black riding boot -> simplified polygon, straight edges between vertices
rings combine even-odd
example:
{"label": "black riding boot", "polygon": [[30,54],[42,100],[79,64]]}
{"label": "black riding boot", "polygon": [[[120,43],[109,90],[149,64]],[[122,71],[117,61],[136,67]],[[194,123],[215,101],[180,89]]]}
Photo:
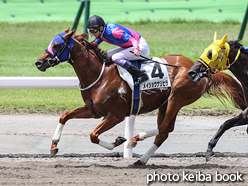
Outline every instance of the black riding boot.
{"label": "black riding boot", "polygon": [[147,75],[144,71],[139,70],[137,67],[132,64],[131,65],[127,70],[132,76],[136,76],[137,78],[135,82],[134,81],[134,86],[136,86],[145,81],[149,79]]}

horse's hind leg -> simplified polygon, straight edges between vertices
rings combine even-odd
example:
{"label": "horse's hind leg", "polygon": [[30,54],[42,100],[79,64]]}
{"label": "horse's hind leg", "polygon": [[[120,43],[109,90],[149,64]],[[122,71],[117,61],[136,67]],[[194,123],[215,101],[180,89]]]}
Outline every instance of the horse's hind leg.
{"label": "horse's hind leg", "polygon": [[94,114],[85,106],[83,106],[70,111],[66,112],[61,116],[58,124],[52,139],[52,143],[50,151],[51,151],[51,155],[52,157],[57,154],[58,150],[58,149],[57,145],[60,140],[63,129],[63,128],[65,124],[69,119],[76,118],[99,118]]}
{"label": "horse's hind leg", "polygon": [[247,110],[246,108],[242,113],[237,116],[226,121],[222,124],[217,132],[209,142],[206,154],[206,161],[208,161],[212,159],[214,155],[213,149],[216,145],[219,140],[223,134],[224,132],[233,127],[244,125],[246,125],[248,123]]}

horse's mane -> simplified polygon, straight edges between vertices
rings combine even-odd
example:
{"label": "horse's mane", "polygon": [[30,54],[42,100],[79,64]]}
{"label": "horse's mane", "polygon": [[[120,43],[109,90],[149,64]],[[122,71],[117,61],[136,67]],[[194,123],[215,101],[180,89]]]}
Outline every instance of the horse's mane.
{"label": "horse's mane", "polygon": [[[100,55],[105,59],[107,59],[107,55],[106,51],[98,47],[95,47],[96,51],[99,52]],[[90,50],[94,50],[93,49],[89,47]],[[90,43],[92,46],[93,41]]]}
{"label": "horse's mane", "polygon": [[[86,42],[87,44],[87,48],[88,50],[93,52],[94,54],[95,52],[92,48],[92,46],[89,46],[95,41],[90,42],[90,43],[86,40],[87,34],[82,34],[80,35],[75,35],[74,37],[79,43],[85,45],[82,43]],[[106,51],[103,50],[98,47],[94,47],[97,52],[105,59],[107,60],[107,55]]]}
{"label": "horse's mane", "polygon": [[241,52],[247,55],[248,55],[248,51],[245,51],[244,47],[243,46],[240,42],[240,40],[237,40],[233,41],[229,41],[228,43],[230,46],[230,48],[239,49],[240,49]]}
{"label": "horse's mane", "polygon": [[[92,46],[93,41],[94,42],[93,40],[91,43],[87,42],[87,46],[88,50],[89,50],[91,51],[99,57],[101,62],[103,63],[103,60],[105,60],[105,65],[107,66],[111,66],[109,65],[113,64],[113,62],[111,58],[107,58],[107,54],[105,50],[100,49],[98,46]],[[92,47],[93,47],[95,48],[93,49]],[[101,57],[98,56],[100,55]],[[102,56],[102,60],[101,58]]]}

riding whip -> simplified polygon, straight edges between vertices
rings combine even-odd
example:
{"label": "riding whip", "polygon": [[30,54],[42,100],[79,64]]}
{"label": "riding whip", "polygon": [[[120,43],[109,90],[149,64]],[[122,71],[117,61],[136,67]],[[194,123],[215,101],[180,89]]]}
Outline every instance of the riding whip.
{"label": "riding whip", "polygon": [[[144,58],[144,59],[158,63],[162,65],[164,65],[174,67],[178,67],[178,66],[164,63],[161,63],[157,61],[155,61],[149,58],[142,55],[139,56],[143,58]],[[131,53],[135,53],[134,52],[130,50]]]}

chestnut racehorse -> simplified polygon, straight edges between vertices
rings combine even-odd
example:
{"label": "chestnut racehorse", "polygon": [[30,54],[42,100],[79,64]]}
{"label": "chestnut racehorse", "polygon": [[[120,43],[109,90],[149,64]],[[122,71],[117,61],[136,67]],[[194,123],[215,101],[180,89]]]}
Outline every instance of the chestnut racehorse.
{"label": "chestnut racehorse", "polygon": [[[128,84],[119,75],[115,64],[105,66],[105,61],[103,55],[99,53],[85,40],[86,34],[84,34],[73,37],[74,31],[67,29],[65,32],[58,35],[53,39],[47,49],[38,59],[35,63],[37,67],[40,71],[46,71],[49,67],[54,66],[63,61],[68,61],[74,69],[78,77],[80,84],[82,97],[86,105],[64,113],[60,118],[59,122],[52,140],[51,153],[53,157],[58,151],[58,143],[60,139],[63,127],[69,119],[78,118],[104,118],[102,120],[90,135],[91,142],[111,150],[125,141],[123,137],[118,137],[114,143],[109,143],[99,139],[99,135],[113,127],[124,120],[126,116],[130,116],[131,105],[132,101],[132,91]],[[156,150],[167,138],[169,133],[173,131],[176,117],[180,109],[184,106],[192,103],[201,97],[204,93],[208,93],[214,95],[224,96],[223,89],[230,96],[237,108],[242,108],[246,107],[243,96],[242,89],[238,82],[227,74],[223,73],[214,75],[211,80],[205,78],[198,82],[191,81],[188,77],[187,72],[194,63],[192,60],[180,55],[168,55],[159,58],[166,60],[168,64],[177,66],[176,67],[168,66],[168,72],[171,83],[171,87],[164,89],[153,89],[153,91],[142,91],[141,96],[142,102],[139,114],[148,113],[158,108],[157,129],[140,133],[129,141],[129,147],[134,147],[139,141],[152,136],[156,136],[154,143],[150,148],[139,160],[134,163],[136,165],[144,165]]]}

